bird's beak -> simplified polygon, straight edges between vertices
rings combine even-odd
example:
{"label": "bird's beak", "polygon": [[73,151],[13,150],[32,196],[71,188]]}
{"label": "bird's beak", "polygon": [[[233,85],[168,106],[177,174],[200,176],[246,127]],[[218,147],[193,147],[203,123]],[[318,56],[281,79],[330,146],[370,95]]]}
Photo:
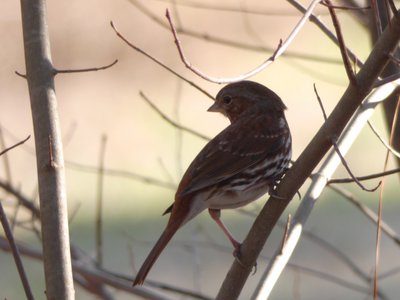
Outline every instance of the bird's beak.
{"label": "bird's beak", "polygon": [[207,111],[210,112],[222,112],[221,109],[221,108],[218,104],[216,100],[208,109]]}

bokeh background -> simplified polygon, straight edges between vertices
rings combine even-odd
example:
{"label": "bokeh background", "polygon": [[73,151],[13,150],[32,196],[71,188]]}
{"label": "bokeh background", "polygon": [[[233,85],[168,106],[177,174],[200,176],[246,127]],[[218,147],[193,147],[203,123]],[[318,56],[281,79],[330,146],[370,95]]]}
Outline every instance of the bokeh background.
{"label": "bokeh background", "polygon": [[[95,250],[95,209],[98,184],[98,175],[76,165],[98,167],[102,136],[107,138],[104,163],[106,168],[130,172],[154,178],[176,185],[185,169],[205,142],[191,135],[177,130],[160,118],[138,95],[142,90],[164,113],[180,123],[211,137],[227,126],[228,120],[219,115],[207,113],[211,100],[123,43],[110,28],[110,20],[132,42],[170,67],[215,95],[221,87],[198,78],[184,67],[180,60],[170,32],[156,23],[126,0],[91,0],[48,1],[48,21],[54,65],[60,70],[104,66],[118,58],[118,64],[105,71],[56,75],[56,85],[60,122],[64,140],[69,208],[72,218],[70,224],[71,241],[94,258]],[[289,48],[289,52],[314,57],[310,60],[289,55],[282,57],[264,71],[250,79],[266,85],[280,95],[288,107],[287,116],[293,134],[294,160],[299,155],[324,121],[313,90],[314,82],[329,114],[348,84],[338,49],[315,25],[308,23]],[[159,235],[167,219],[160,215],[173,200],[174,190],[119,176],[106,175],[103,187],[104,209],[104,267],[132,277]],[[249,14],[180,5],[173,6],[167,1],[147,0],[138,2],[164,21],[166,7],[172,8],[176,22],[186,29],[252,45],[275,48],[280,39],[285,39],[302,16],[285,1],[218,1],[218,6],[252,9],[266,14]],[[214,297],[232,261],[230,245],[205,212],[182,229],[164,252],[148,278],[191,289]],[[369,288],[340,261],[318,244],[304,238],[291,260],[294,265],[285,269],[271,299],[366,299]],[[24,55],[19,1],[2,0],[0,16],[0,124],[6,144],[10,145],[33,133],[27,85],[24,79],[15,75],[15,70],[24,73]],[[374,264],[375,226],[349,203],[328,189],[323,193],[305,229],[338,247],[368,274],[372,274]],[[241,74],[258,65],[272,54],[267,51],[251,51],[211,42],[186,35],[180,35],[187,56],[194,65],[212,76],[227,77]],[[367,127],[346,157],[355,175],[364,175],[382,171],[386,150]],[[37,187],[33,138],[24,145],[10,152],[8,158],[11,164],[12,183],[27,195],[36,199]],[[382,291],[393,300],[398,293],[400,251],[398,246],[384,236],[382,240],[380,273],[394,272],[380,281]],[[364,61],[371,49],[369,34],[349,13],[339,13],[347,45]],[[0,297],[4,299],[23,299],[23,294],[11,254],[0,252]],[[384,202],[384,220],[400,232],[398,176],[387,178]],[[235,211],[225,211],[222,217],[238,238],[243,240],[255,217]],[[41,263],[24,259],[36,299],[44,299],[44,281]],[[373,210],[377,208],[379,192],[371,193],[361,192],[354,184],[345,186]],[[257,273],[249,279],[241,299],[248,299],[267,262],[260,258]],[[364,287],[360,291],[314,275],[302,267],[333,275],[349,284]],[[265,247],[265,259],[274,252],[281,240],[282,228],[277,228]],[[20,241],[39,246],[37,239],[30,231],[18,229],[15,236]],[[378,109],[371,120],[387,139],[382,111]],[[12,213],[14,201],[0,190],[1,199]],[[265,197],[245,209],[255,214],[265,201]],[[76,286],[77,299],[96,299]],[[330,18],[322,6],[317,11],[330,28]],[[294,199],[285,216],[299,205],[299,199]],[[118,292],[115,299],[133,299],[130,295]],[[5,179],[4,161],[0,160],[0,178]],[[348,177],[341,167],[334,177]],[[215,5],[215,1],[201,1],[201,4]],[[317,61],[317,56],[326,58],[325,62]],[[184,299],[173,294],[172,299]],[[367,186],[376,185],[373,180]]]}

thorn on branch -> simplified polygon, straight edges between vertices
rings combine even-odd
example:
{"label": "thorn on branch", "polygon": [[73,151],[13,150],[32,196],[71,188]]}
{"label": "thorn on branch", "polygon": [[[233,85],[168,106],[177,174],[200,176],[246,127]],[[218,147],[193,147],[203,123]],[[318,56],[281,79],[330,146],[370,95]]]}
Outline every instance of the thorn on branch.
{"label": "thorn on branch", "polygon": [[17,71],[14,71],[16,75],[25,79],[27,79],[27,78],[26,74],[23,74]]}
{"label": "thorn on branch", "polygon": [[281,40],[280,38],[279,43],[272,56],[271,57],[271,61],[275,61],[276,56],[277,58],[278,53],[281,48],[283,43],[282,38]]}
{"label": "thorn on branch", "polygon": [[289,233],[290,229],[291,221],[291,214],[288,214],[288,216],[285,228],[284,233],[282,240],[280,251],[280,254],[283,254],[283,249],[285,248]]}

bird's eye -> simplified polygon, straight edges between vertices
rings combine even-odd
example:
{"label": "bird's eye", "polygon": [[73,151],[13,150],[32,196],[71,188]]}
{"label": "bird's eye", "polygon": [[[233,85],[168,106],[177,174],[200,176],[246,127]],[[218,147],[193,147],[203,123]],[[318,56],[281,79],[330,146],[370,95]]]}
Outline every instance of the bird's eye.
{"label": "bird's eye", "polygon": [[225,96],[224,96],[222,100],[223,100],[224,104],[228,105],[231,104],[232,100],[232,97],[227,95]]}

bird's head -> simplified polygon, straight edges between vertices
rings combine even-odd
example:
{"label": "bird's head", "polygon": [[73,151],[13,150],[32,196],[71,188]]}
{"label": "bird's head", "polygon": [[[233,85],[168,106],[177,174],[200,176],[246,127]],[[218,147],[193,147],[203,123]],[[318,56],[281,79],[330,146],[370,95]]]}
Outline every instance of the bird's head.
{"label": "bird's head", "polygon": [[221,89],[217,94],[215,103],[207,110],[211,112],[219,112],[226,116],[233,123],[245,112],[256,107],[260,107],[262,110],[274,112],[283,112],[286,108],[286,107],[280,98],[272,91],[266,87],[258,83],[250,81],[241,81],[239,82],[229,84]]}

